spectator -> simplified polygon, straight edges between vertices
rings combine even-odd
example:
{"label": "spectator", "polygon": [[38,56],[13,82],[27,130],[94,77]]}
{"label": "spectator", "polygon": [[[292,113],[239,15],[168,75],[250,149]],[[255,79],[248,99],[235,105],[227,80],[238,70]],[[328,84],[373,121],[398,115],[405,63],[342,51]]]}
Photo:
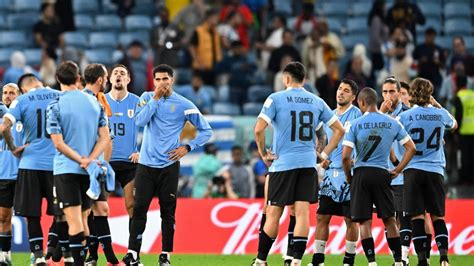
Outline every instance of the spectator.
{"label": "spectator", "polygon": [[206,12],[206,20],[198,26],[194,32],[191,42],[190,51],[193,60],[192,67],[195,71],[199,71],[204,80],[205,84],[214,85],[215,79],[214,66],[222,60],[221,43],[219,35],[217,31],[218,17],[217,10],[212,9]]}
{"label": "spectator", "polygon": [[461,61],[465,67],[466,71],[466,75],[470,77],[474,77],[474,56],[470,54],[469,53],[466,49],[464,39],[462,36],[458,36],[453,38],[453,53],[450,60],[450,64],[449,66],[451,71],[452,71],[457,62]]}
{"label": "spectator", "polygon": [[435,89],[433,95],[436,99],[439,95],[439,92],[442,81],[442,77],[440,72],[444,65],[445,60],[444,56],[444,52],[442,48],[435,44],[436,33],[435,29],[430,27],[425,32],[425,40],[423,44],[418,45],[413,53],[413,57],[418,63],[418,76],[430,80],[433,84]]}
{"label": "spectator", "polygon": [[209,182],[207,190],[204,195],[204,198],[217,198],[234,199],[238,199],[238,196],[234,193],[232,189],[232,185],[229,179],[225,179],[224,177],[220,176],[215,176],[217,177],[213,177],[211,182]]}
{"label": "spectator", "polygon": [[315,85],[318,91],[320,96],[328,105],[332,109],[336,109],[336,94],[340,81],[339,72],[339,68],[336,60],[330,60],[327,66],[327,72],[319,78],[317,80]]}
{"label": "spectator", "polygon": [[356,44],[353,49],[353,52],[352,57],[360,57],[362,60],[362,70],[363,74],[367,77],[370,77],[372,70],[372,63],[369,59],[367,55],[366,48],[363,44]]}
{"label": "spectator", "polygon": [[16,84],[21,76],[26,73],[32,73],[36,76],[39,77],[39,75],[31,66],[27,65],[26,58],[22,51],[16,51],[11,54],[10,59],[10,65],[6,70],[3,76],[3,80],[2,82],[3,84],[14,83]]}
{"label": "spectator", "polygon": [[242,147],[238,146],[234,146],[232,149],[232,162],[230,165],[226,166],[222,176],[226,179],[230,180],[232,185],[232,191],[240,198],[255,198],[255,178],[252,170],[250,166],[244,162],[244,155]]}
{"label": "spectator", "polygon": [[33,28],[34,37],[37,45],[46,50],[49,47],[55,49],[64,47],[64,41],[63,34],[64,30],[60,21],[55,12],[55,7],[53,3],[43,3],[41,6],[41,17],[40,21],[35,24]]}
{"label": "spectator", "polygon": [[474,163],[473,165],[474,157],[474,111],[474,91],[467,89],[467,76],[458,76],[456,79],[456,84],[459,89],[454,105],[455,109],[455,116],[458,123],[458,127],[460,140],[461,158],[461,166],[459,180],[459,184],[474,184],[474,181],[472,173],[474,173]]}
{"label": "spectator", "polygon": [[412,42],[411,44],[408,34],[410,33],[397,26],[392,32],[390,39],[384,46],[382,50],[386,56],[385,63],[385,68],[386,72],[379,75],[379,80],[378,84],[381,84],[386,77],[390,75],[396,76],[398,80],[407,82],[410,81],[410,70],[413,63],[412,52],[414,48]]}
{"label": "spectator", "polygon": [[326,63],[324,60],[323,51],[324,49],[320,42],[319,33],[317,29],[313,29],[310,35],[306,37],[303,43],[302,50],[302,63],[306,66],[307,72],[307,79],[309,83],[314,84],[317,79],[326,73]]}
{"label": "spectator", "polygon": [[271,32],[267,38],[264,43],[258,41],[255,45],[256,49],[261,51],[261,61],[260,63],[262,68],[267,68],[270,58],[271,52],[279,47],[283,44],[283,33],[286,26],[286,20],[285,16],[280,14],[276,14],[272,20]]}
{"label": "spectator", "polygon": [[400,82],[400,99],[404,105],[408,107],[409,108],[411,108],[410,97],[409,92],[410,86],[407,82],[401,81]]}
{"label": "spectator", "polygon": [[151,45],[155,52],[154,61],[155,65],[157,65],[165,63],[173,67],[177,67],[179,63],[179,52],[182,47],[181,43],[182,33],[179,29],[175,24],[170,23],[169,16],[169,11],[165,6],[159,10],[159,16],[160,20],[159,24],[155,26],[152,32]]}
{"label": "spectator", "polygon": [[257,68],[256,64],[250,60],[247,54],[247,50],[240,41],[232,42],[231,49],[231,54],[226,56],[216,67],[217,73],[225,73],[229,75],[228,80],[228,84],[230,88],[230,93],[229,98],[231,102],[241,105],[246,102],[247,90],[253,82],[254,74]]}
{"label": "spectator", "polygon": [[145,47],[143,43],[137,40],[133,40],[130,44],[124,57],[119,63],[124,65],[128,68],[130,75],[131,81],[129,87],[129,91],[137,95],[140,95],[147,90],[148,85],[147,72],[147,61],[146,56],[144,52]]}
{"label": "spectator", "polygon": [[280,66],[280,71],[276,73],[274,78],[273,85],[274,85],[273,88],[275,92],[282,91],[286,89],[284,84],[283,81],[283,71],[286,65],[293,61],[293,59],[291,56],[287,55],[282,58]]}
{"label": "spectator", "polygon": [[177,25],[180,30],[184,32],[184,35],[182,39],[182,44],[187,45],[190,41],[192,37],[197,26],[205,19],[206,15],[206,8],[204,0],[193,0],[192,3],[180,10],[176,16],[174,17],[173,24]]}
{"label": "spectator", "polygon": [[199,159],[193,167],[194,182],[192,194],[192,198],[203,198],[208,187],[209,182],[213,180],[211,179],[216,176],[222,165],[217,156],[217,149],[216,145],[212,143],[207,143],[209,144],[204,145],[204,155],[199,158]]}
{"label": "spectator", "polygon": [[369,35],[369,51],[372,62],[373,70],[381,70],[384,65],[384,59],[382,51],[382,45],[388,41],[388,29],[385,23],[385,0],[376,0],[373,4],[368,17]]}
{"label": "spectator", "polygon": [[293,61],[301,61],[301,57],[299,51],[296,49],[294,39],[294,34],[290,29],[285,29],[283,33],[283,44],[278,48],[272,51],[267,69],[275,75],[280,69],[280,65],[283,57],[287,55],[291,57]]}
{"label": "spectator", "polygon": [[[446,76],[443,81],[439,94],[439,98],[441,103],[443,103],[443,106],[446,106],[447,110],[450,110],[452,105],[452,101],[457,94],[460,88],[457,87],[457,77],[462,77],[466,76],[465,66],[462,61],[457,61],[453,67],[453,69],[450,75]],[[467,77],[467,83],[466,87],[471,90],[474,90],[474,82],[471,77]]]}
{"label": "spectator", "polygon": [[193,102],[203,114],[209,114],[211,110],[212,102],[212,97],[208,90],[203,89],[203,82],[202,78],[199,74],[195,72],[192,77],[190,85],[182,87],[179,91],[181,95]]}
{"label": "spectator", "polygon": [[396,0],[395,4],[388,10],[387,14],[387,18],[386,22],[391,31],[396,27],[401,27],[409,30],[413,38],[415,45],[416,43],[416,24],[424,25],[425,21],[425,17],[417,5],[418,4],[411,3],[406,0]]}
{"label": "spectator", "polygon": [[48,49],[42,51],[42,58],[40,67],[39,74],[41,77],[45,86],[54,87],[55,87],[57,83],[56,80],[56,65],[57,57],[56,53],[54,49],[48,48]]}
{"label": "spectator", "polygon": [[225,22],[220,24],[217,29],[219,34],[221,38],[222,45],[225,50],[230,49],[231,43],[235,41],[239,41],[240,37],[238,32],[238,28],[242,21],[242,17],[241,17],[240,13],[234,11],[229,13],[228,13],[226,19],[225,17]]}
{"label": "spectator", "polygon": [[258,198],[264,198],[264,188],[266,176],[268,172],[268,167],[260,156],[258,152],[258,149],[255,141],[252,141],[249,146],[249,150],[251,155],[250,165],[256,178],[255,180],[256,182],[256,192],[255,197]]}
{"label": "spectator", "polygon": [[76,30],[74,18],[74,13],[72,0],[57,0],[55,1],[49,1],[51,2],[55,2],[55,10],[58,17],[60,21],[64,31],[74,31]]}
{"label": "spectator", "polygon": [[117,15],[122,18],[123,18],[129,15],[134,7],[135,7],[135,0],[111,0],[111,2],[117,5]]}
{"label": "spectator", "polygon": [[316,17],[314,14],[314,4],[309,2],[305,2],[303,5],[302,13],[296,18],[295,27],[295,31],[299,34],[303,35],[305,37],[311,33],[315,28],[316,30],[317,24],[318,22]]}
{"label": "spectator", "polygon": [[338,36],[334,33],[329,31],[329,27],[326,20],[320,20],[317,25],[320,37],[320,41],[324,48],[324,56],[326,63],[330,60],[334,59],[338,60],[344,56],[345,52],[345,48],[342,42]]}
{"label": "spectator", "polygon": [[353,56],[351,60],[348,64],[349,68],[346,73],[345,78],[350,79],[357,83],[358,87],[361,88],[367,87],[369,82],[368,81],[369,78],[364,74],[363,67],[363,63],[364,61],[361,56]]}
{"label": "spectator", "polygon": [[266,14],[267,0],[243,0],[243,4],[245,4],[252,11],[254,19],[254,25],[262,31],[266,29],[266,21],[265,23],[266,18]]}
{"label": "spectator", "polygon": [[253,22],[253,16],[251,11],[246,5],[242,4],[240,0],[230,0],[228,5],[224,5],[220,13],[220,21],[224,21],[230,13],[235,12],[239,13],[241,18],[240,22],[237,26],[237,31],[239,35],[239,39],[246,48],[250,48],[249,32],[249,28]]}

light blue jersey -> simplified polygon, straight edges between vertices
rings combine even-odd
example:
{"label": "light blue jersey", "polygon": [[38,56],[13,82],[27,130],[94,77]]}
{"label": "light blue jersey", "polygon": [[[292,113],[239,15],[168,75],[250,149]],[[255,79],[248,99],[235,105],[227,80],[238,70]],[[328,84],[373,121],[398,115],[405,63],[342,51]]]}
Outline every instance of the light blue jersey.
{"label": "light blue jersey", "polygon": [[158,100],[153,99],[152,93],[144,93],[140,99],[135,117],[136,125],[140,127],[144,127],[144,134],[140,154],[139,163],[154,168],[163,168],[175,162],[170,160],[168,152],[172,151],[180,146],[180,135],[187,121],[191,123],[196,128],[198,133],[197,137],[188,144],[192,150],[205,144],[211,138],[212,130],[209,124],[193,103],[175,92],[168,97],[163,97]]}
{"label": "light blue jersey", "polygon": [[284,91],[277,92],[270,95],[266,100],[259,116],[273,126],[273,151],[277,157],[273,162],[269,170],[271,172],[278,172],[301,168],[316,168],[316,138],[315,130],[321,121],[330,126],[338,119],[322,99],[302,88],[289,88]]}
{"label": "light blue jersey", "polygon": [[46,109],[49,103],[54,100],[59,96],[60,92],[49,88],[37,88],[31,90],[27,93],[16,98],[10,106],[9,113],[4,116],[14,123],[19,122],[23,123],[24,133],[23,138],[24,144],[28,144],[21,155],[19,167],[20,169],[53,171],[53,159],[55,149],[49,135],[46,130]]}
{"label": "light blue jersey", "polygon": [[419,169],[444,175],[444,170],[446,162],[442,142],[445,130],[455,127],[455,119],[450,115],[448,111],[442,108],[436,108],[431,106],[425,107],[416,106],[400,115],[400,121],[409,133],[416,146],[416,152],[415,154],[405,169]]}
{"label": "light blue jersey", "polygon": [[[103,110],[97,101],[95,97],[89,95],[78,90],[64,92],[58,99],[50,103],[47,110],[47,129],[49,134],[62,134],[65,143],[83,157],[88,157],[92,151],[98,138],[98,128],[107,126],[107,121]],[[57,150],[54,159],[54,175],[65,174],[80,174],[87,175],[86,170],[82,169],[78,162],[72,160]]]}
{"label": "light blue jersey", "polygon": [[[387,114],[391,116],[393,118],[398,119],[399,115],[403,112],[407,110],[409,110],[409,108],[400,101],[399,101],[393,112],[388,112]],[[394,152],[395,156],[398,160],[399,161],[401,161],[403,154],[405,150],[403,146],[399,144],[400,143],[396,141],[392,143],[392,148]],[[391,181],[391,185],[402,185],[404,184],[403,177],[403,173],[401,173]],[[389,157],[388,164],[389,162],[389,167],[394,168],[395,168]]]}
{"label": "light blue jersey", "polygon": [[112,148],[112,153],[110,161],[121,161],[130,162],[129,158],[131,154],[137,152],[137,140],[138,128],[135,124],[135,117],[137,106],[139,102],[139,97],[132,93],[129,93],[120,101],[115,100],[109,92],[106,97],[112,111],[112,115],[109,119],[111,129],[114,136]]}
{"label": "light blue jersey", "polygon": [[0,118],[4,118],[2,117],[8,112],[8,108],[2,103],[0,101]]}
{"label": "light blue jersey", "polygon": [[[3,138],[0,141],[0,180],[16,180],[18,171],[19,159],[12,154],[8,148],[6,143]],[[11,133],[14,140],[15,145],[19,146],[23,145],[23,127],[22,123],[18,122],[11,128]],[[3,123],[3,119],[0,118],[0,123]]]}
{"label": "light blue jersey", "polygon": [[343,145],[348,146],[355,149],[356,156],[354,168],[363,167],[374,167],[389,170],[388,160],[392,143],[396,140],[402,145],[409,141],[410,137],[407,133],[402,125],[396,120],[387,115],[377,111],[378,112],[367,112],[359,118],[354,120],[349,130],[345,135]]}
{"label": "light blue jersey", "polygon": [[[319,195],[331,197],[336,202],[350,201],[350,187],[346,180],[342,165],[342,153],[343,147],[342,140],[329,156],[330,164],[320,188]],[[351,105],[345,112],[340,115],[337,114],[337,109],[333,110],[334,114],[338,117],[339,121],[343,124],[344,128],[349,129],[352,121],[362,115],[360,110],[353,105]],[[332,136],[332,130],[325,124],[324,128],[328,141]]]}

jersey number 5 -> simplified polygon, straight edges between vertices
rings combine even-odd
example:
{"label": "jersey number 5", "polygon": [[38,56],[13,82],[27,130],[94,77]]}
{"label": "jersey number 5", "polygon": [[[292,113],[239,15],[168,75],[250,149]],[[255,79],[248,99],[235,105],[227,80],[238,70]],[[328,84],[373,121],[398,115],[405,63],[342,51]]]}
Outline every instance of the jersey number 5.
{"label": "jersey number 5", "polygon": [[295,141],[296,139],[296,127],[298,127],[299,128],[298,137],[300,141],[311,141],[313,138],[313,113],[309,111],[303,111],[299,112],[298,117],[298,126],[297,123],[297,115],[296,111],[292,111],[290,112],[292,120],[291,131],[291,141]]}

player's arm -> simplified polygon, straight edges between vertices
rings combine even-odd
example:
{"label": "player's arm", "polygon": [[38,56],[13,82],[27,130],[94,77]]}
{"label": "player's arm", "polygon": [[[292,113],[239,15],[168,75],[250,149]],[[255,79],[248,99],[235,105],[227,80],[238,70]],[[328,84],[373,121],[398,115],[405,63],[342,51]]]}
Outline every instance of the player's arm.
{"label": "player's arm", "polygon": [[329,154],[335,149],[336,149],[339,143],[343,137],[344,135],[344,129],[341,123],[338,119],[335,119],[329,126],[333,133],[328,143],[321,153],[321,157],[326,160],[327,159]]}
{"label": "player's arm", "polygon": [[3,124],[0,125],[0,133],[3,137],[8,148],[12,153],[14,156],[19,158],[21,154],[27,145],[19,146],[21,147],[16,147],[13,137],[11,133],[11,129],[13,125],[13,123],[10,118],[9,114],[8,114],[3,117]]}
{"label": "player's arm", "polygon": [[159,104],[159,101],[152,98],[152,99],[141,108],[140,112],[137,113],[135,117],[135,124],[139,127],[144,127],[151,119],[156,112],[158,108]]}
{"label": "player's arm", "polygon": [[261,157],[267,165],[271,163],[272,161],[276,159],[273,153],[265,148],[265,130],[268,126],[268,123],[263,118],[259,117],[257,120],[254,130],[255,140],[257,145],[258,151]]}
{"label": "player's arm", "polygon": [[399,161],[395,154],[395,153],[392,147],[390,150],[390,160],[394,166],[397,166],[399,163]]}
{"label": "player's arm", "polygon": [[346,181],[349,183],[351,182],[352,176],[351,170],[352,164],[352,152],[353,148],[349,146],[345,145],[344,145],[342,153],[342,163],[344,172],[346,177]]}
{"label": "player's arm", "polygon": [[401,160],[394,170],[390,171],[392,178],[393,178],[399,175],[403,170],[412,158],[416,151],[416,147],[414,143],[410,137],[403,145],[405,149],[405,151]]}
{"label": "player's arm", "polygon": [[327,136],[324,130],[324,128],[321,123],[316,130],[317,142],[317,153],[320,154],[324,149],[327,143]]}
{"label": "player's arm", "polygon": [[75,161],[80,164],[84,161],[81,160],[83,159],[80,154],[79,154],[68,145],[64,142],[63,134],[59,133],[53,133],[51,134],[50,134],[52,142],[57,150],[62,153],[70,159]]}
{"label": "player's arm", "polygon": [[88,157],[91,161],[97,159],[105,150],[111,141],[110,138],[109,129],[106,125],[101,127],[100,127],[98,132],[99,136],[94,147],[92,151]]}

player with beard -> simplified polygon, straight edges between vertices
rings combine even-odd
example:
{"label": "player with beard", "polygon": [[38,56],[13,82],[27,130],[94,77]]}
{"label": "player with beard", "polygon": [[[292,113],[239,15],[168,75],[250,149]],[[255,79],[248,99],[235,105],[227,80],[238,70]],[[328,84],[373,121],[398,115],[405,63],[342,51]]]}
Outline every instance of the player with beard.
{"label": "player with beard", "polygon": [[[98,252],[99,241],[102,245],[107,261],[113,265],[120,264],[113,251],[109,224],[108,222],[109,206],[107,201],[108,195],[104,192],[102,192],[97,200],[92,204],[92,212],[89,216],[88,223],[90,230],[90,236],[85,238],[88,240],[89,256],[86,261],[86,265],[97,265],[98,255],[97,250]],[[108,78],[107,70],[103,64],[89,64],[84,71],[84,78],[86,82],[86,88],[82,91],[97,98],[107,117],[111,117],[112,113],[104,92],[107,84]],[[101,157],[109,162],[112,148],[112,141],[110,140],[107,144],[106,149]]]}
{"label": "player with beard", "polygon": [[123,65],[116,65],[112,70],[110,80],[112,87],[110,92],[105,95],[110,105],[112,113],[110,118],[110,122],[112,133],[115,137],[113,141],[112,153],[110,163],[114,170],[118,181],[123,189],[125,198],[125,205],[130,218],[133,213],[133,192],[135,172],[139,156],[137,141],[138,128],[135,124],[134,118],[139,100],[138,96],[128,91],[127,87],[131,80],[129,70]]}
{"label": "player with beard", "polygon": [[[343,265],[354,265],[354,260],[356,253],[356,248],[359,232],[357,223],[352,222],[350,215],[350,185],[346,182],[344,172],[342,166],[342,142],[341,142],[328,158],[329,166],[323,181],[319,193],[319,207],[317,211],[317,224],[315,236],[315,250],[312,261],[309,265],[317,266],[324,264],[324,258],[325,248],[329,235],[329,226],[332,216],[343,216],[347,227],[346,236],[346,253],[344,257]],[[358,87],[356,83],[349,79],[343,79],[338,88],[336,97],[337,107],[333,111],[345,128],[349,128],[352,120],[356,119],[362,115],[360,110],[352,104],[356,97],[358,91]],[[324,126],[328,138],[332,137],[332,131],[328,126]],[[322,167],[328,168],[327,164]]]}

